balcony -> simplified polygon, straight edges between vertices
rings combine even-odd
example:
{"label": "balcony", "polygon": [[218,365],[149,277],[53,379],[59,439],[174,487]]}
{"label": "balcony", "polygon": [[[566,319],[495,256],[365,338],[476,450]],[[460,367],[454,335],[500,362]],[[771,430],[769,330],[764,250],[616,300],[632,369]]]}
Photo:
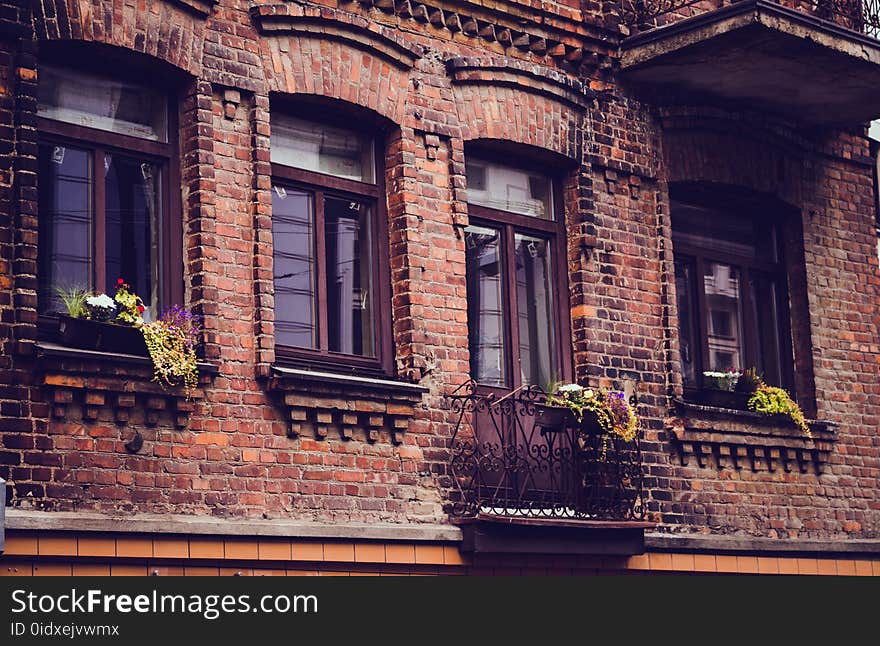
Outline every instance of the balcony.
{"label": "balcony", "polygon": [[880,116],[880,0],[805,0],[782,4],[765,0],[744,0],[720,7],[715,1],[671,0],[624,0],[623,18],[632,34],[621,42],[621,75],[641,99],[662,105],[720,102],[731,108],[771,112],[809,126],[846,126],[862,124]]}
{"label": "balcony", "polygon": [[479,552],[501,552],[623,555],[643,552],[643,530],[654,525],[644,522],[644,497],[642,487],[642,466],[639,440],[628,442],[613,436],[597,434],[570,419],[560,421],[548,418],[544,394],[536,388],[521,389],[503,395],[482,392],[474,382],[467,382],[446,398],[449,407],[456,417],[449,471],[453,481],[449,510],[452,520],[463,528],[464,549]]}

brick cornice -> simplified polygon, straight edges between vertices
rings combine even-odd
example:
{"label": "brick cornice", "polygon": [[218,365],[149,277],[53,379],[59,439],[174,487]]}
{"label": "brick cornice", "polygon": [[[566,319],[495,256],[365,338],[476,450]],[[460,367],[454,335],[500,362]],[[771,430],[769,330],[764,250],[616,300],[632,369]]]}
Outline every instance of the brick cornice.
{"label": "brick cornice", "polygon": [[512,86],[527,92],[535,93],[570,104],[579,108],[587,108],[595,95],[588,85],[550,68],[525,62],[497,57],[482,58],[472,57],[458,57],[448,60],[447,65],[454,83],[476,83],[490,85]]}
{"label": "brick cornice", "polygon": [[255,6],[251,8],[251,14],[261,32],[265,34],[294,34],[323,39],[335,39],[385,58],[403,69],[411,69],[422,53],[398,36],[393,30],[361,17],[328,8],[303,7],[299,5],[273,4]]}
{"label": "brick cornice", "polygon": [[218,4],[218,0],[172,0],[173,3],[190,10],[199,16],[206,17],[210,14],[214,6]]}

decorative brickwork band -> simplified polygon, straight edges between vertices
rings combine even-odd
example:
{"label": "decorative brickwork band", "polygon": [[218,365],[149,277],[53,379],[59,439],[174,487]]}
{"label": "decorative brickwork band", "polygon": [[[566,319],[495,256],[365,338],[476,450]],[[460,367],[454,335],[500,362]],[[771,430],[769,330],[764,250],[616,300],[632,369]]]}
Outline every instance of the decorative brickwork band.
{"label": "decorative brickwork band", "polygon": [[383,57],[405,70],[412,68],[416,60],[421,57],[421,52],[406,42],[390,29],[361,17],[326,8],[311,7],[283,4],[252,6],[251,14],[261,31],[266,34],[281,33],[301,35],[314,38],[339,40],[352,46]]}
{"label": "decorative brickwork band", "polygon": [[319,439],[326,439],[333,433],[345,440],[359,439],[374,442],[385,439],[399,445],[422,395],[428,389],[410,384],[383,380],[339,376],[291,369],[275,369],[273,377],[269,381],[268,389],[278,394],[289,420],[288,436],[297,437],[307,434]]}
{"label": "decorative brickwork band", "polygon": [[821,473],[830,456],[836,437],[834,424],[824,421],[810,421],[812,438],[807,438],[790,422],[777,416],[768,417],[749,411],[736,411],[687,403],[679,401],[675,403],[678,416],[667,420],[666,425],[672,436],[682,465],[688,465],[692,456],[700,468],[714,467],[720,469],[727,468],[774,472],[778,470]]}

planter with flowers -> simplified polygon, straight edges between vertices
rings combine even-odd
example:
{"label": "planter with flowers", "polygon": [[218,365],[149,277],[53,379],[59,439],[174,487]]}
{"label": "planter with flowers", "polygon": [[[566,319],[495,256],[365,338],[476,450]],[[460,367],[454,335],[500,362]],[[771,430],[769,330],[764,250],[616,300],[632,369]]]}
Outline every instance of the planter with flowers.
{"label": "planter with flowers", "polygon": [[60,315],[58,321],[59,337],[64,344],[73,347],[107,352],[148,356],[147,348],[143,336],[138,328],[143,322],[142,315],[144,308],[143,302],[122,279],[118,279],[115,297],[104,294],[92,294],[80,289],[65,290],[59,293],[67,312]]}
{"label": "planter with flowers", "polygon": [[550,427],[552,422],[558,425],[569,425],[573,423],[585,434],[604,435],[621,439],[630,443],[637,437],[640,426],[638,415],[623,393],[601,389],[588,389],[576,384],[565,384],[556,388],[543,405],[538,408],[536,415],[538,425],[545,426],[542,420],[547,420],[546,426]]}
{"label": "planter with flowers", "polygon": [[78,288],[59,293],[67,311],[59,317],[59,334],[62,342],[69,346],[106,352],[144,356],[151,359],[154,371],[153,379],[165,388],[182,387],[188,398],[197,385],[198,373],[196,350],[201,330],[198,318],[179,306],[170,307],[156,321],[144,322],[143,315],[145,308],[143,301],[124,280],[119,278],[113,299],[106,294],[91,294]]}

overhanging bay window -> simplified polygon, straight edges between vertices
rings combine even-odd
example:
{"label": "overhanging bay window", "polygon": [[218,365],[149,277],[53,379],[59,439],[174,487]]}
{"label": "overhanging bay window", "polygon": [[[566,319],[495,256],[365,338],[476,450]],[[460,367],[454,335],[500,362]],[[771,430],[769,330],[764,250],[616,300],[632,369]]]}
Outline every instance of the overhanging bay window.
{"label": "overhanging bay window", "polygon": [[754,367],[769,384],[786,387],[792,384],[792,346],[790,338],[787,279],[781,255],[779,215],[752,206],[732,207],[711,206],[672,200],[672,220],[681,363],[685,392],[694,394],[716,383],[710,373],[740,372]]}
{"label": "overhanging bay window", "polygon": [[39,284],[39,308],[42,315],[64,310],[58,292],[74,288],[113,294],[118,277],[124,278],[147,304],[146,318],[156,317],[161,306],[180,301],[182,268],[179,208],[170,189],[176,169],[173,114],[169,107],[169,94],[147,86],[52,65],[40,65],[38,88]]}
{"label": "overhanging bay window", "polygon": [[273,180],[272,207],[274,262],[276,355],[279,361],[321,366],[339,370],[389,373],[391,367],[386,338],[388,307],[384,296],[388,280],[387,262],[380,262],[385,236],[381,204],[381,174],[377,172],[373,138],[348,129],[281,114],[273,115],[271,149]]}
{"label": "overhanging bay window", "polygon": [[553,181],[546,175],[477,158],[469,158],[466,164],[470,225],[465,231],[469,342],[472,378],[482,385],[515,388],[525,384],[546,388],[562,378],[564,340],[567,334],[566,318],[559,313],[567,310],[566,291],[564,287],[564,229],[555,203]]}

